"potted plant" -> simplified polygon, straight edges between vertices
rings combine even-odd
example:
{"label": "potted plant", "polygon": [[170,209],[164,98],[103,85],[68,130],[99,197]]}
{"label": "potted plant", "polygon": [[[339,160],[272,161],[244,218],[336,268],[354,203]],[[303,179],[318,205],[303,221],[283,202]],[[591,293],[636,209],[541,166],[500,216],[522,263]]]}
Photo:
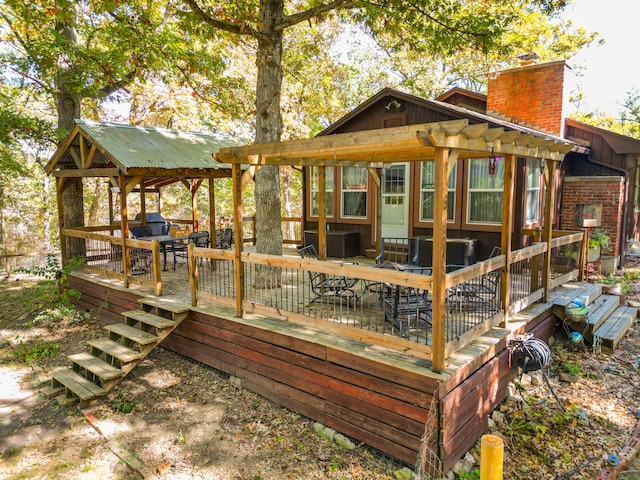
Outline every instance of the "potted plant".
{"label": "potted plant", "polygon": [[599,259],[602,251],[608,249],[610,241],[610,238],[601,230],[593,230],[590,235],[588,245],[588,250],[587,261],[592,262]]}

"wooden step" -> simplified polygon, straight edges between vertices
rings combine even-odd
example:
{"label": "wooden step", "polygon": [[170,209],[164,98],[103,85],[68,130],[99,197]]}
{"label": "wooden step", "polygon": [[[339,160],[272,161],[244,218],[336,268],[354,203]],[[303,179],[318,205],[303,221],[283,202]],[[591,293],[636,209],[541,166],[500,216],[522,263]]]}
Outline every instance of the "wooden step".
{"label": "wooden step", "polygon": [[589,307],[589,313],[585,322],[589,325],[589,332],[592,333],[599,328],[620,305],[620,296],[602,295],[594,302]]}
{"label": "wooden step", "polygon": [[145,297],[137,299],[137,301],[144,306],[156,308],[169,312],[174,313],[188,313],[191,309],[191,305],[169,298]]}
{"label": "wooden step", "polygon": [[150,334],[138,329],[125,324],[113,324],[103,327],[113,335],[119,336],[138,344],[142,346],[152,344],[159,341],[159,337]]}
{"label": "wooden step", "polygon": [[121,313],[127,320],[127,325],[134,326],[136,322],[138,322],[149,327],[154,327],[159,330],[173,327],[177,324],[175,321],[158,316],[148,312],[144,312],[140,310],[135,310],[133,311],[125,311]]}
{"label": "wooden step", "polygon": [[89,340],[87,343],[91,348],[102,352],[111,357],[115,358],[124,364],[129,363],[142,358],[144,354],[125,346],[118,342],[116,342],[107,338],[98,338],[100,339]]}
{"label": "wooden step", "polygon": [[[78,366],[105,381],[120,377],[123,375],[123,371],[116,367],[87,352],[80,353],[68,356],[69,360],[73,361],[73,364]],[[73,371],[77,371],[76,367],[72,367]]]}
{"label": "wooden step", "polygon": [[594,337],[598,337],[602,349],[609,352],[613,352],[624,335],[628,330],[637,317],[638,313],[638,309],[633,307],[621,306],[616,309],[613,313],[594,333]]}
{"label": "wooden step", "polygon": [[107,392],[101,387],[93,383],[81,375],[70,369],[63,369],[52,372],[53,386],[56,387],[58,383],[62,385],[82,400],[88,400],[102,395]]}
{"label": "wooden step", "polygon": [[602,284],[590,284],[568,283],[554,290],[550,296],[549,302],[563,309],[570,303],[575,300],[579,301],[588,306],[601,296],[602,292]]}
{"label": "wooden step", "polygon": [[71,396],[69,397],[65,395],[67,394],[62,394],[55,397],[56,402],[60,406],[65,407],[76,404],[76,403],[80,402],[80,399],[76,396]]}

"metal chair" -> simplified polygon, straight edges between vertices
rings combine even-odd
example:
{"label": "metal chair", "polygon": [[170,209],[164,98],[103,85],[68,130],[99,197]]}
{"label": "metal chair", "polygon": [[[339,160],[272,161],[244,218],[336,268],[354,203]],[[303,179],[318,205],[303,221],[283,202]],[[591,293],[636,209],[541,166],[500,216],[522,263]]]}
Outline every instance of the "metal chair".
{"label": "metal chair", "polygon": [[[181,257],[187,259],[188,257],[188,244],[193,244],[197,247],[205,248],[209,247],[209,231],[197,231],[199,232],[194,232],[189,235],[187,242],[174,242],[174,245],[171,247],[174,255],[174,271],[176,268],[177,258]],[[188,261],[187,266],[188,268]]]}
{"label": "metal chair", "polygon": [[[481,312],[490,313],[499,310],[500,274],[500,270],[493,270],[493,271],[471,280],[454,286],[448,289],[447,296],[447,307],[449,311],[456,311]],[[495,246],[492,250],[489,258],[493,258],[501,254],[501,247]],[[458,265],[447,265],[447,271],[452,271],[465,267]]]}
{"label": "metal chair", "polygon": [[216,230],[216,249],[232,249],[234,242],[233,228],[226,228],[223,230]]}
{"label": "metal chair", "polygon": [[[152,254],[151,250],[142,248],[132,247],[130,250],[130,270],[133,275],[141,275],[150,271],[152,267]],[[153,236],[151,228],[145,225],[132,227],[130,230],[132,238],[141,238]]]}
{"label": "metal chair", "polygon": [[[336,298],[342,300],[355,304],[360,297],[354,288],[360,279],[308,271],[312,293],[316,296],[309,302],[312,303],[319,299],[330,298]],[[319,256],[314,245],[312,244],[298,250],[301,257],[305,259],[319,260]]]}
{"label": "metal chair", "polygon": [[[432,323],[432,312],[431,303],[428,299],[428,291],[409,287],[404,287],[382,281],[379,288],[379,299],[386,321],[390,322],[394,327],[399,329],[401,336],[407,338],[407,332],[429,328]],[[407,266],[392,262],[385,262],[375,266],[379,268],[399,271],[408,270]],[[431,274],[431,267],[411,267],[409,272],[421,274]]]}

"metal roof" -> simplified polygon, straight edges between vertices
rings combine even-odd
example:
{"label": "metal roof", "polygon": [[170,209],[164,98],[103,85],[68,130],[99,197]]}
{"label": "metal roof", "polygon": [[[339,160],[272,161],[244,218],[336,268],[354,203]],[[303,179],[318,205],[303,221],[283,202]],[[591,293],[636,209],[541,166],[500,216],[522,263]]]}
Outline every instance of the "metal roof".
{"label": "metal roof", "polygon": [[[212,158],[212,154],[224,147],[236,146],[234,142],[219,135],[139,126],[106,122],[96,122],[85,120],[75,120],[76,126],[51,159],[45,170],[50,174],[53,170],[84,169],[117,168],[123,175],[142,174],[146,171],[153,172],[153,176],[169,176],[178,172],[195,172],[202,171],[203,175],[212,170],[230,169],[230,165],[221,165]],[[88,156],[87,165],[78,165],[79,159],[83,155]],[[87,149],[93,149],[91,154],[82,152],[82,142],[86,142]]]}

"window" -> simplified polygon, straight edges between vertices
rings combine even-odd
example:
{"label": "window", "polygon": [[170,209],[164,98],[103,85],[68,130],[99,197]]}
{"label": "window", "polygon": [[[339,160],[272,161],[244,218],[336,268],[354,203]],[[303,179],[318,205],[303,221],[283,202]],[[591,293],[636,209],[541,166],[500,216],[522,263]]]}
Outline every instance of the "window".
{"label": "window", "polygon": [[532,159],[527,159],[527,180],[526,203],[526,223],[537,223],[539,218],[540,194],[540,176],[539,163],[540,161]]}
{"label": "window", "polygon": [[368,173],[365,168],[351,167],[343,167],[341,174],[341,190],[342,194],[341,211],[341,216],[349,218],[367,218],[367,187]]}
{"label": "window", "polygon": [[[311,177],[310,182],[311,186],[310,191],[310,215],[317,217],[319,216],[319,194],[318,171],[318,167],[311,167]],[[326,217],[333,217],[334,211],[334,167],[326,167]]]}
{"label": "window", "polygon": [[490,175],[490,159],[485,158],[483,159],[470,159],[469,164],[467,214],[467,223],[484,224],[494,224],[498,225],[502,223],[502,215],[504,172],[504,161],[498,157],[496,160],[495,172]]}
{"label": "window", "polygon": [[[429,161],[427,162],[422,162],[420,190],[421,196],[420,221],[433,222],[434,209],[435,179],[434,180],[435,170],[435,161]],[[456,164],[450,173],[448,179],[447,216],[447,221],[452,223],[455,219],[455,193],[457,173],[457,165]]]}

